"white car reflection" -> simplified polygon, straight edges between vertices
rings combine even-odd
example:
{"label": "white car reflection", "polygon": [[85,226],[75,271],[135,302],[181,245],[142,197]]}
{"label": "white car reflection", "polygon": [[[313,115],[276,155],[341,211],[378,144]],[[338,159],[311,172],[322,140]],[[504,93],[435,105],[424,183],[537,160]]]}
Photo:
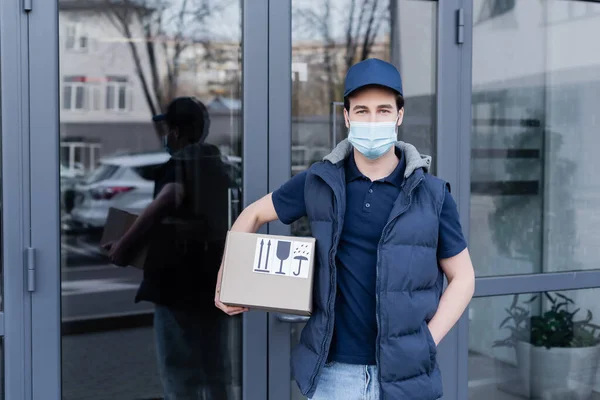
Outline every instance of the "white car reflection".
{"label": "white car reflection", "polygon": [[[74,207],[70,214],[70,224],[73,229],[100,229],[104,227],[109,209],[113,207],[139,213],[149,205],[153,198],[154,185],[153,176],[155,169],[169,160],[170,156],[162,151],[156,153],[134,154],[123,155],[102,159],[98,168],[80,183],[75,186],[75,194]],[[241,182],[241,158],[232,156],[224,156],[223,160],[227,166],[233,186],[237,189],[231,202],[239,201],[239,193]]]}
{"label": "white car reflection", "polygon": [[152,202],[154,186],[153,175],[155,168],[167,162],[170,156],[163,152],[159,153],[131,154],[102,159],[98,168],[91,173],[85,180],[75,186],[75,204],[71,214],[71,221],[76,227],[89,228],[102,228],[105,224],[108,213],[110,207],[125,209],[135,212],[140,212]]}

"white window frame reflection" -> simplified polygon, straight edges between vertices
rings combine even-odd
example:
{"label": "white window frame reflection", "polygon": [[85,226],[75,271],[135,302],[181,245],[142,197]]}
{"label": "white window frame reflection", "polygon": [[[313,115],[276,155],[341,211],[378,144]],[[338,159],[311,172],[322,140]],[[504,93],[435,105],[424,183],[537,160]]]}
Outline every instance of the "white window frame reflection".
{"label": "white window frame reflection", "polygon": [[66,25],[65,30],[65,49],[72,51],[87,51],[89,48],[89,38],[87,34],[83,33],[83,30],[80,23],[72,23]]}
{"label": "white window frame reflection", "polygon": [[131,90],[129,77],[123,76],[112,75],[106,77],[105,102],[105,110],[122,112],[130,110],[131,103],[130,94]]}
{"label": "white window frame reflection", "polygon": [[[63,88],[62,92],[63,96],[62,103],[62,109],[69,111],[83,111],[87,110],[87,102],[88,90],[87,77],[82,75],[71,75],[63,77]],[[81,103],[78,102],[78,95],[81,95]]]}

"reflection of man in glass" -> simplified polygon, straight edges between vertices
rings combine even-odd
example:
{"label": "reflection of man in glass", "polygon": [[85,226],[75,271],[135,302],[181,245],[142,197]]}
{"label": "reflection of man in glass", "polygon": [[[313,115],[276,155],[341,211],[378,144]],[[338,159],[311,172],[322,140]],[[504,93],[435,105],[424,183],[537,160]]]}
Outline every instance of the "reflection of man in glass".
{"label": "reflection of man in glass", "polygon": [[[460,224],[456,205],[445,182],[429,174],[430,159],[420,155],[414,146],[397,141],[397,128],[403,121],[404,101],[400,74],[392,64],[376,59],[370,59],[350,67],[345,80],[344,113],[349,136],[320,162],[314,164],[306,171],[298,174],[276,191],[246,208],[238,218],[231,230],[253,232],[263,224],[277,219],[289,224],[307,215],[318,249],[313,298],[313,312],[292,355],[294,376],[303,394],[315,400],[384,399],[434,400],[442,396],[442,382],[436,358],[437,345],[461,316],[471,298],[474,288],[474,273]],[[219,280],[214,298],[217,306],[230,315],[244,312],[243,308],[226,306],[219,301]],[[443,293],[444,274],[450,284]]]}
{"label": "reflection of man in glass", "polygon": [[223,252],[228,222],[228,203],[227,192],[231,182],[217,147],[205,143],[210,121],[205,106],[195,98],[183,97],[172,100],[165,114],[153,117],[154,121],[166,123],[167,133],[163,139],[164,146],[172,158],[155,173],[155,198],[121,240],[109,247],[109,257],[115,265],[126,265],[135,249],[144,244],[150,244],[149,257],[144,269],[144,277],[135,301],[150,301],[156,304],[154,322],[157,345],[157,357],[166,400],[226,399],[228,382],[232,378],[229,369],[229,355],[226,350],[229,320],[215,308],[213,303],[214,285]]}

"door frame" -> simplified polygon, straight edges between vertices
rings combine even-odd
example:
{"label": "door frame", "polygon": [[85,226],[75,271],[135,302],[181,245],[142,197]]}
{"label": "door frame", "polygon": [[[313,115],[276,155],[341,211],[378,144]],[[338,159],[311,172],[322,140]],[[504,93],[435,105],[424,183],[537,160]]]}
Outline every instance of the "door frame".
{"label": "door frame", "polygon": [[4,394],[0,393],[0,398],[11,399],[28,399],[31,395],[31,298],[26,289],[25,271],[26,266],[24,249],[30,246],[29,223],[30,200],[29,183],[29,154],[28,75],[29,57],[27,50],[29,17],[24,11],[20,1],[0,1],[0,115],[2,140],[1,144],[2,176],[1,204],[2,208],[2,267],[2,300],[3,312],[0,312],[0,338],[2,342]]}
{"label": "door frame", "polygon": [[[435,140],[437,175],[452,183],[453,193],[460,210],[462,223],[467,234],[469,215],[469,136],[471,120],[470,94],[471,88],[471,55],[469,33],[466,28],[464,44],[457,44],[457,26],[458,10],[463,9],[463,17],[468,21],[471,15],[471,0],[438,0],[437,60],[436,140]],[[282,1],[271,0],[269,4],[269,147],[269,191],[273,191],[291,177],[291,134],[281,134],[289,132],[292,123],[291,110],[291,68],[281,68],[281,64],[291,66],[292,41],[291,36],[292,0]],[[445,400],[466,399],[467,385],[467,367],[468,321],[463,317],[440,344],[438,352],[438,361],[443,372]],[[290,399],[291,388],[290,369],[291,341],[290,334],[292,324],[279,322],[275,313],[269,314],[269,399]],[[290,235],[290,228],[279,222],[269,223],[269,234]],[[461,101],[456,101],[458,95]]]}
{"label": "door frame", "polygon": [[[291,132],[291,100],[292,91],[291,52],[292,35],[291,28],[291,0],[269,0],[268,19],[269,26],[268,49],[269,58],[268,67],[268,155],[269,159],[268,176],[268,191],[271,192],[291,178]],[[291,398],[291,374],[290,355],[292,350],[290,333],[292,324],[280,322],[277,318],[277,313],[268,313],[268,334],[269,338],[268,347],[268,399],[280,399],[285,400]],[[278,221],[268,224],[268,234],[287,236],[291,234],[291,228]]]}
{"label": "door frame", "polygon": [[[31,214],[31,219],[16,216],[16,209],[10,208],[24,227],[22,231],[31,233],[31,243],[15,243],[14,249],[23,249],[28,246],[34,249],[36,267],[36,287],[31,297],[31,327],[25,330],[31,333],[31,379],[20,386],[31,388],[32,395],[9,397],[38,400],[61,400],[61,250],[59,155],[60,126],[59,83],[59,44],[58,1],[34,1],[34,8],[28,15],[28,23],[23,29],[31,39],[17,44],[14,53],[27,49],[30,68],[22,86],[15,87],[19,94],[26,97],[21,106],[9,113],[2,113],[17,118],[23,110],[29,110],[29,136],[31,140],[24,152],[31,158],[13,162],[22,162],[24,171],[28,168],[31,181],[28,185],[16,181],[17,176],[4,176],[17,186],[31,188],[31,204],[27,208]],[[243,205],[247,205],[267,194],[268,144],[267,126],[268,120],[267,100],[268,96],[268,50],[264,44],[268,39],[268,0],[242,0],[243,67]],[[242,349],[242,395],[244,399],[265,399],[267,395],[267,313],[253,310],[243,316]],[[10,366],[18,365],[16,354],[18,346],[12,349]],[[8,30],[15,22],[7,15],[2,28]],[[11,79],[20,75],[12,69],[7,71]],[[15,126],[22,126],[16,121],[5,119],[2,125],[7,125],[9,121]],[[21,3],[17,0],[11,0],[15,9]],[[18,369],[10,368],[12,378]],[[10,385],[17,386],[19,381],[15,380]],[[25,90],[27,82],[32,91]],[[17,154],[6,154],[10,157]]]}

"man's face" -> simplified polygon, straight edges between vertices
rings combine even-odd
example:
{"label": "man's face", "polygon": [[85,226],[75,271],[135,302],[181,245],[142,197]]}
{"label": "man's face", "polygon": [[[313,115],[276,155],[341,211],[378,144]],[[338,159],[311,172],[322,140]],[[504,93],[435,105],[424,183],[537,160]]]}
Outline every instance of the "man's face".
{"label": "man's face", "polygon": [[349,111],[345,109],[344,112],[346,127],[349,128],[350,121],[371,122],[389,122],[398,120],[397,126],[401,125],[403,119],[404,109],[398,110],[396,102],[396,96],[394,92],[388,89],[380,87],[367,87],[354,92],[350,98]]}

